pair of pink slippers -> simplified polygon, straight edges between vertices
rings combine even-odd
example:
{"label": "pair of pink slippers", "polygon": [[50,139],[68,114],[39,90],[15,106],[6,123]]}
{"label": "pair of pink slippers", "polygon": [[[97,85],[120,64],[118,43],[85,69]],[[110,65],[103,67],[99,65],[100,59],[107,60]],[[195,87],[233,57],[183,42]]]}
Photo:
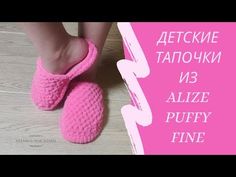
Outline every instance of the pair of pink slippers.
{"label": "pair of pink slippers", "polygon": [[42,110],[54,110],[66,95],[66,98],[60,120],[60,128],[62,135],[66,140],[74,143],[78,143],[82,144],[91,142],[99,135],[102,129],[103,121],[104,108],[103,97],[102,89],[98,85],[94,83],[85,81],[75,82],[73,79],[80,75],[89,69],[94,63],[97,57],[97,50],[94,44],[87,40],[89,48],[87,56],[79,63],[72,68],[65,74],[60,75],[48,73],[43,67],[40,57],[37,61],[36,71],[33,78],[31,91],[32,93],[32,100],[37,107]]}

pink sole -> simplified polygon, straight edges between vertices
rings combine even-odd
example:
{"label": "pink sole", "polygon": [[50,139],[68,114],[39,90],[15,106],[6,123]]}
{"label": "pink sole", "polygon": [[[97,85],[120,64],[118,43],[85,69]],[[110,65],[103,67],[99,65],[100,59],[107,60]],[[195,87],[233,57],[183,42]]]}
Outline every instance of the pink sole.
{"label": "pink sole", "polygon": [[88,54],[81,62],[76,65],[65,74],[63,75],[52,74],[48,72],[43,68],[41,59],[40,58],[37,60],[37,64],[36,71],[33,78],[31,90],[31,97],[33,102],[39,109],[44,110],[51,110],[55,108],[60,102],[63,98],[65,94],[69,84],[71,80],[75,79],[74,78],[88,70],[93,64],[95,62],[97,55],[97,50],[95,46],[92,42],[88,41],[89,50]]}
{"label": "pink sole", "polygon": [[91,141],[95,140],[100,133],[102,129],[103,124],[104,108],[103,95],[102,90],[97,84],[88,82],[77,82],[79,83],[74,83],[70,85],[69,92],[65,102],[62,114],[60,120],[60,126],[62,135],[64,139],[70,142],[82,144],[91,142]]}

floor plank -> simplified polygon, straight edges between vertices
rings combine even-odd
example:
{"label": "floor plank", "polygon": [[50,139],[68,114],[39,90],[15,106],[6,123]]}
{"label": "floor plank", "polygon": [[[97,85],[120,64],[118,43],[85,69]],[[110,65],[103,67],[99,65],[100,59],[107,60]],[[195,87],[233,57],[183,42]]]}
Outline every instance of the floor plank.
{"label": "floor plank", "polygon": [[[123,121],[121,118],[119,109],[123,105],[128,103],[124,101],[114,101],[110,100],[105,102],[109,108],[109,109],[105,126],[103,132],[97,140],[87,145],[74,145],[63,140],[61,137],[58,127],[58,122],[60,118],[61,109],[54,111],[40,111],[31,104],[29,94],[7,93],[0,93],[0,108],[1,112],[0,121],[0,142],[1,146],[0,150],[0,154],[11,153],[21,153],[26,154],[36,152],[42,154],[49,153],[58,154],[56,153],[71,154],[85,154],[89,153],[104,154],[114,153],[125,154],[130,154],[130,148],[129,141]],[[38,143],[36,142],[21,142],[24,140],[35,141],[40,139],[45,142]],[[32,147],[33,145],[37,145],[39,144],[43,145],[40,147]],[[39,137],[31,137],[36,135]]]}

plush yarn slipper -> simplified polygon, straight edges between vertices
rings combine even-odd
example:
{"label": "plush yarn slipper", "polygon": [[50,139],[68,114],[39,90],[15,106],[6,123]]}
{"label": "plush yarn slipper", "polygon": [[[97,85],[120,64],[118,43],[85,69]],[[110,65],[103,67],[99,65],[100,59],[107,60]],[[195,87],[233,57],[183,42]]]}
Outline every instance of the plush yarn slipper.
{"label": "plush yarn slipper", "polygon": [[63,98],[65,94],[69,84],[69,82],[79,75],[83,73],[89,69],[91,65],[92,66],[96,59],[97,55],[97,50],[94,44],[91,42],[87,40],[88,44],[88,53],[86,57],[76,65],[69,70],[66,74],[52,74],[45,70],[42,65],[42,61],[39,57],[37,61],[36,71],[33,78],[31,90],[31,95],[33,103],[40,109],[43,110],[51,110],[55,108],[60,102]]}
{"label": "plush yarn slipper", "polygon": [[95,83],[87,82],[81,81],[83,82],[71,83],[70,88],[68,91],[68,95],[66,99],[60,120],[60,127],[63,138],[66,140],[73,143],[77,143],[81,144],[88,143],[96,139],[96,138],[100,133],[102,129],[103,125],[104,108],[103,95],[102,89]]}

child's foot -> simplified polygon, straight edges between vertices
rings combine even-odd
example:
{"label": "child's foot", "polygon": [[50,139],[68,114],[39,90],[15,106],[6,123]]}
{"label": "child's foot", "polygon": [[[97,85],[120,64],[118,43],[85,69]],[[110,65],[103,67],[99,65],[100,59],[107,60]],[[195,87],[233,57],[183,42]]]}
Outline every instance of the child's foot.
{"label": "child's foot", "polygon": [[43,65],[45,69],[49,72],[53,74],[64,74],[73,66],[83,60],[86,56],[88,52],[88,46],[87,41],[81,38],[71,36],[60,48],[60,49],[54,52],[49,56],[44,57],[43,60]]}
{"label": "child's foot", "polygon": [[[62,58],[56,60],[44,60],[40,57],[38,58],[37,63],[36,70],[33,79],[32,83],[31,92],[32,100],[37,107],[43,110],[52,110],[57,106],[64,96],[68,87],[70,82],[78,76],[80,76],[91,68],[92,65],[96,62],[97,56],[97,50],[95,45],[91,41],[86,41],[88,46],[87,45],[88,51],[85,57],[77,57],[82,55],[81,51],[77,53],[74,49],[76,45],[66,48],[65,52],[71,51],[70,53],[74,55],[73,50],[77,56],[74,61],[74,57],[66,57],[69,59],[65,60]],[[48,64],[49,62],[48,68],[42,65],[44,61]],[[65,56],[64,54],[60,56]]]}

